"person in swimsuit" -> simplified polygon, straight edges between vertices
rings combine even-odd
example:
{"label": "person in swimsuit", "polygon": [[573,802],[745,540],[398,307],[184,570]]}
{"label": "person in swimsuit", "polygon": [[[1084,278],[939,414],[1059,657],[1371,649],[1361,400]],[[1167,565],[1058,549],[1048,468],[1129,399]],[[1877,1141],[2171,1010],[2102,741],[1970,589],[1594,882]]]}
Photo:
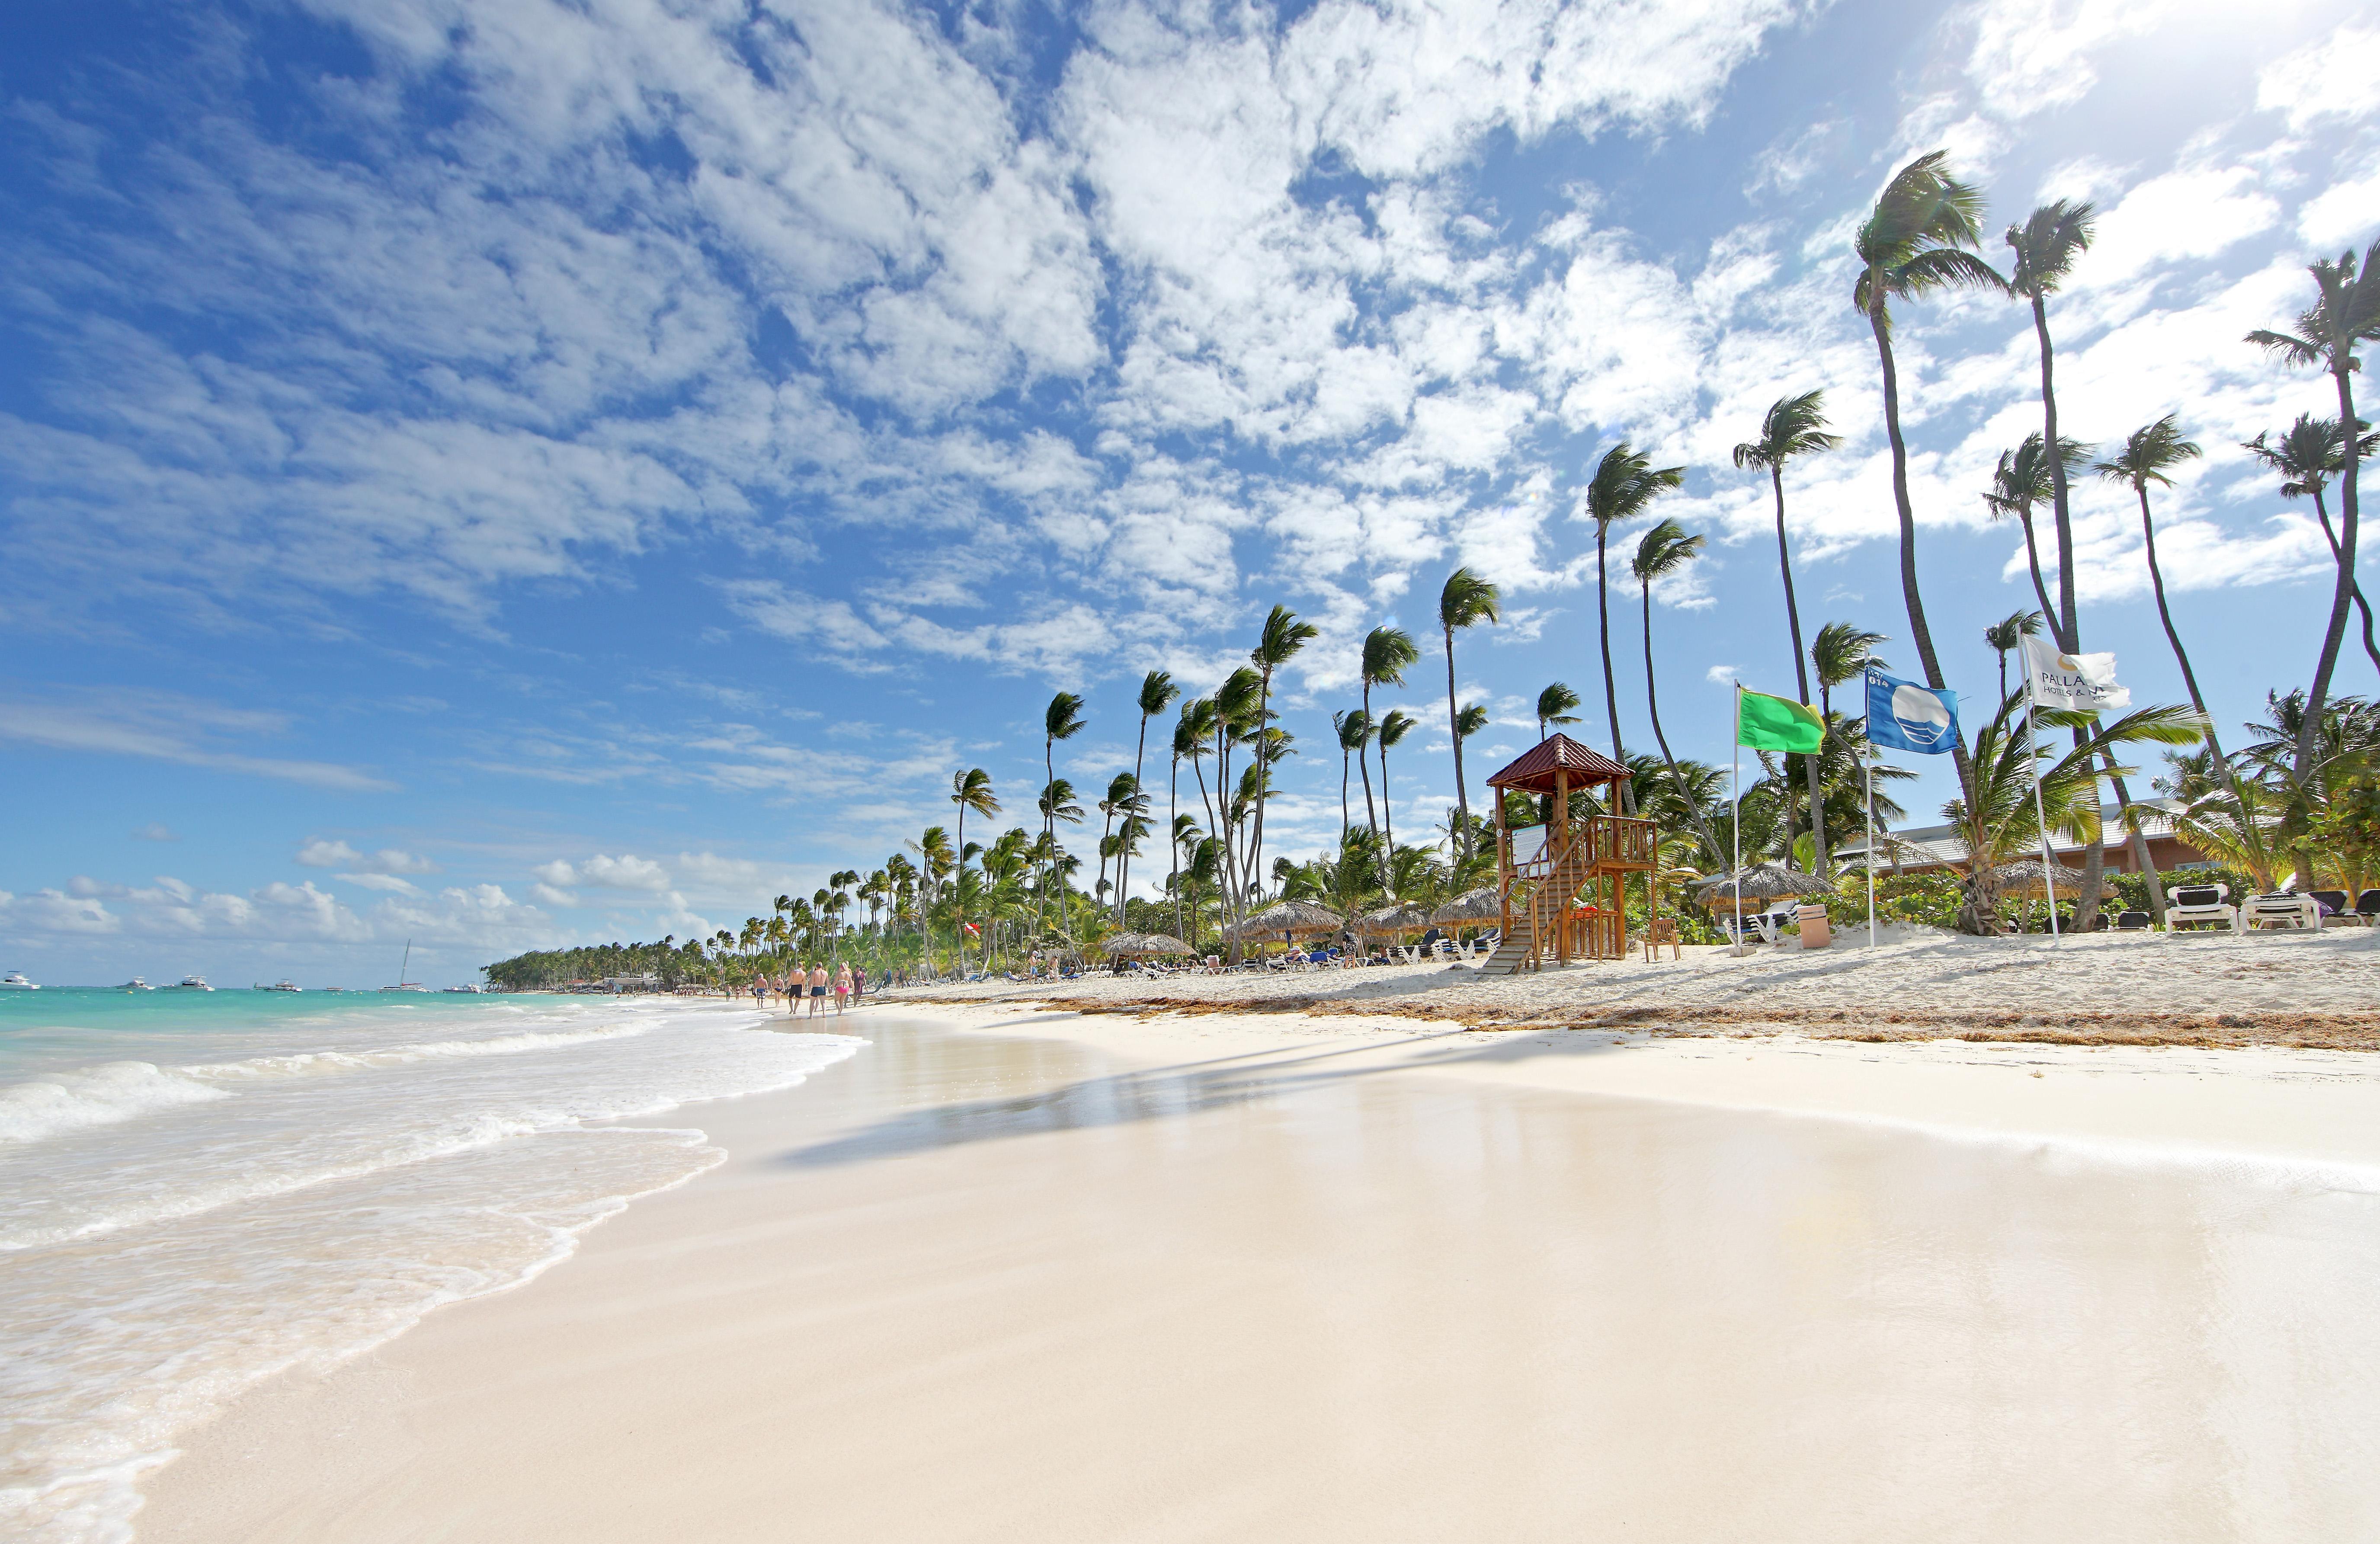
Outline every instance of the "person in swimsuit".
{"label": "person in swimsuit", "polygon": [[823,962],[813,966],[808,979],[810,997],[808,1017],[822,1016],[829,988],[829,978]]}
{"label": "person in swimsuit", "polygon": [[852,994],[854,984],[850,967],[847,963],[839,966],[833,984],[835,1009],[838,1017],[847,1011]]}

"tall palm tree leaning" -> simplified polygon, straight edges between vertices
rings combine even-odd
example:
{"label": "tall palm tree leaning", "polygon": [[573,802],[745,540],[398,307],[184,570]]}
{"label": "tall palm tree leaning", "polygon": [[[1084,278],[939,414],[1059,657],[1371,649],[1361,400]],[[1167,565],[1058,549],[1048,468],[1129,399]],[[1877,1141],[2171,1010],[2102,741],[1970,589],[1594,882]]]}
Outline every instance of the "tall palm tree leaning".
{"label": "tall palm tree leaning", "polygon": [[[2275,442],[2266,432],[2241,446],[2284,479],[2280,491],[2285,498],[2313,497],[2322,531],[2337,563],[2341,552],[2323,497],[2331,479],[2344,469],[2344,439],[2338,420],[2303,414]],[[2353,599],[2362,619],[2362,643],[2376,670],[2380,668],[2380,646],[2375,646],[2373,611],[2350,570]],[[2369,456],[2380,444],[2380,433],[2362,434],[2358,455]]]}
{"label": "tall palm tree leaning", "polygon": [[[1372,629],[1363,643],[1360,670],[1363,699],[1362,713],[1367,726],[1376,723],[1369,711],[1369,697],[1374,686],[1403,686],[1403,673],[1418,660],[1418,649],[1411,636],[1394,626],[1384,625]],[[1382,889],[1389,885],[1388,856],[1380,845],[1381,829],[1369,776],[1367,762],[1359,758],[1366,796],[1368,826],[1382,867]]]}
{"label": "tall palm tree leaning", "polygon": [[1469,857],[1474,845],[1463,759],[1463,743],[1454,661],[1454,634],[1482,622],[1500,622],[1500,595],[1497,587],[1463,565],[1450,575],[1441,589],[1439,610],[1446,653],[1450,728],[1458,794],[1458,823],[1462,835],[1456,856],[1458,859]]}
{"label": "tall palm tree leaning", "polygon": [[2114,456],[2095,463],[2094,469],[2103,478],[2130,485],[2136,492],[2141,511],[2147,561],[2160,619],[2181,672],[2194,709],[2206,721],[2205,738],[2214,761],[2218,768],[2226,767],[2214,725],[2186,651],[2170,615],[2155,542],[2154,526],[2147,489],[2152,484],[2172,486],[2168,469],[2203,454],[2197,444],[2182,438],[2175,425],[2175,415],[2168,414],[2132,433]]}
{"label": "tall palm tree leaning", "polygon": [[[2040,468],[2047,485],[2044,494],[2052,511],[2059,585],[2058,602],[2053,607],[2041,582],[2027,520],[2029,555],[2035,568],[2035,585],[2052,638],[2064,652],[2081,651],[2070,495],[2070,469],[2087,463],[2089,450],[2059,434],[2054,379],[2054,351],[2046,317],[2046,298],[2060,287],[2081,254],[2091,247],[2095,228],[2095,206],[2059,200],[2035,209],[2022,225],[2010,225],[2005,236],[2014,261],[2008,286],[2010,294],[2030,303],[2038,345],[2044,420]],[[2082,892],[2078,904],[2077,926],[2086,931],[2095,925],[2104,867],[2104,830],[2095,821],[2085,857]],[[2152,908],[2162,924],[2165,902],[2143,836],[2134,828],[2126,838],[2139,871],[2147,877]],[[2120,808],[2129,810],[2132,801],[2111,750],[2101,756]],[[2090,732],[2077,724],[2073,743],[2082,746]]]}
{"label": "tall palm tree leaning", "polygon": [[[1916,566],[1913,513],[1908,484],[1907,452],[1900,423],[1897,371],[1891,343],[1890,300],[1915,298],[1949,287],[2006,288],[1999,275],[1969,249],[1977,243],[1982,193],[1950,176],[1945,164],[1947,152],[1938,151],[1919,157],[1894,174],[1855,235],[1852,246],[1862,266],[1852,295],[1853,308],[1867,318],[1879,354],[1893,492],[1900,528],[1901,584],[1914,643],[1927,685],[1939,691],[1946,685],[1925,621]],[[1962,791],[1972,801],[1971,767],[1962,744],[1953,748]]]}
{"label": "tall palm tree leaning", "polygon": [[1999,699],[2004,703],[2009,696],[2007,667],[2009,654],[2020,649],[2022,638],[2039,635],[2044,620],[2043,613],[2019,610],[1984,630],[1984,642],[1997,651],[1998,659]]}
{"label": "tall palm tree leaning", "polygon": [[[1607,539],[1611,526],[1640,515],[1657,494],[1682,486],[1684,468],[1652,468],[1648,456],[1636,452],[1624,438],[1603,456],[1587,488],[1588,513],[1596,524],[1600,648],[1614,761],[1626,764],[1618,725],[1615,678],[1611,663],[1608,608]],[[1633,784],[1620,784],[1625,813],[1633,816],[1635,808]]]}
{"label": "tall palm tree leaning", "polygon": [[[1148,720],[1167,710],[1181,694],[1181,689],[1167,671],[1154,669],[1147,672],[1136,697],[1139,723],[1134,771],[1135,789],[1140,789]],[[1127,893],[1131,851],[1123,852],[1117,886],[1116,917],[1119,927],[1125,921],[1124,905]],[[1172,815],[1170,800],[1169,824]]]}
{"label": "tall palm tree leaning", "polygon": [[[1054,772],[1054,744],[1061,740],[1072,738],[1086,725],[1082,714],[1083,699],[1075,694],[1061,691],[1055,694],[1045,711],[1045,789],[1053,791],[1057,782]],[[1043,800],[1045,845],[1054,845],[1055,800],[1046,791]],[[1061,920],[1071,937],[1071,928],[1065,918],[1063,906],[1064,887],[1062,872],[1060,876]],[[1043,903],[1047,900],[1047,872],[1045,869]]]}
{"label": "tall palm tree leaning", "polygon": [[1573,711],[1581,705],[1581,699],[1575,690],[1563,682],[1554,681],[1540,691],[1536,703],[1536,716],[1539,725],[1540,743],[1548,737],[1550,726],[1574,723],[1580,721]]}
{"label": "tall palm tree leaning", "polygon": [[2323,722],[2331,677],[2345,631],[2358,548],[2358,471],[2362,454],[2360,439],[2362,424],[2355,410],[2350,375],[2361,367],[2355,353],[2358,345],[2380,335],[2380,242],[2377,238],[2364,251],[2360,266],[2351,249],[2336,261],[2320,260],[2308,268],[2318,290],[2315,304],[2298,317],[2294,333],[2257,330],[2245,338],[2293,365],[2319,365],[2333,375],[2338,402],[2338,422],[2352,429],[2343,448],[2336,582],[2331,614],[2294,748],[2292,777],[2302,786],[2313,772],[2315,734]]}
{"label": "tall palm tree leaning", "polygon": [[1867,668],[1888,669],[1887,663],[1874,652],[1875,645],[1888,640],[1885,635],[1859,628],[1854,623],[1838,622],[1822,625],[1810,650],[1819,682],[1821,716],[1831,714],[1831,689],[1863,674]]}
{"label": "tall palm tree leaning", "polygon": [[1374,736],[1378,746],[1382,773],[1381,791],[1381,808],[1384,849],[1392,856],[1394,849],[1391,800],[1389,790],[1388,750],[1399,743],[1418,722],[1400,709],[1392,709],[1383,717]]}
{"label": "tall palm tree leaning", "polygon": [[[2053,639],[2065,649],[2056,604],[2049,598],[2040,561],[2034,511],[2053,500],[2052,458],[2040,433],[2029,433],[2017,448],[2000,453],[1990,489],[1983,496],[1988,517],[1995,522],[2011,515],[2019,520],[2023,535],[2030,576],[2043,618],[2047,619]],[[2090,446],[2070,438],[2059,442],[2057,465],[2088,465]]]}
{"label": "tall palm tree leaning", "polygon": [[1643,534],[1630,565],[1640,584],[1648,706],[1654,732],[1680,805],[1692,816],[1713,862],[1724,866],[1728,855],[1708,826],[1682,778],[1659,722],[1650,625],[1650,584],[1684,567],[1697,556],[1706,543],[1701,535],[1689,536],[1674,519],[1665,518]]}
{"label": "tall palm tree leaning", "polygon": [[991,776],[985,769],[976,768],[953,773],[950,799],[957,808],[955,849],[960,875],[965,873],[966,851],[964,836],[964,824],[966,814],[971,810],[987,819],[997,816],[1002,808],[995,795]]}
{"label": "tall palm tree leaning", "polygon": [[[1779,560],[1799,698],[1806,704],[1810,696],[1808,666],[1803,650],[1790,563],[1781,475],[1786,462],[1800,455],[1821,453],[1838,447],[1841,438],[1828,432],[1823,410],[1823,390],[1814,390],[1775,401],[1765,416],[1760,438],[1733,446],[1733,462],[1741,469],[1766,469],[1771,476]],[[1820,787],[1821,753],[1803,756],[1811,805],[1815,873],[1825,875],[1830,867],[1824,824],[1824,801]]]}
{"label": "tall palm tree leaning", "polygon": [[1253,831],[1249,848],[1248,873],[1260,876],[1266,807],[1270,789],[1269,772],[1270,745],[1269,697],[1271,676],[1320,632],[1317,626],[1298,620],[1284,605],[1274,605],[1249,656],[1259,675],[1256,743],[1257,795]]}
{"label": "tall palm tree leaning", "polygon": [[1335,737],[1342,751],[1342,818],[1340,846],[1343,849],[1345,833],[1352,824],[1349,804],[1352,772],[1351,758],[1366,753],[1371,732],[1368,717],[1359,711],[1354,712],[1335,712],[1332,717]]}

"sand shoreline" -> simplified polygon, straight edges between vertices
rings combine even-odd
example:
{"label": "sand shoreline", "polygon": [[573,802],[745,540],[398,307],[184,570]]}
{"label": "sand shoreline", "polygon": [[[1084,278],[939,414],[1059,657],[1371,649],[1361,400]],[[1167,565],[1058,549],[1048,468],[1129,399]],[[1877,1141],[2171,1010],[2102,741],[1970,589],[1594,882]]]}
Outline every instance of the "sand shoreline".
{"label": "sand shoreline", "polygon": [[2149,934],[2069,939],[1925,937],[1870,949],[1852,939],[1824,952],[1759,951],[1739,959],[1720,946],[1687,950],[1683,960],[1609,962],[1491,980],[1445,965],[1146,979],[1097,975],[1062,982],[994,982],[905,988],[885,996],[887,1003],[1037,1003],[1085,1014],[1384,1015],[1488,1030],[1632,1029],[1665,1036],[1799,1036],[1883,1042],[1956,1039],[2019,1043],[2380,1051],[2380,930],[2341,929],[2316,934]]}
{"label": "sand shoreline", "polygon": [[[2380,1520],[2380,1491],[2357,1480],[2380,1456],[2380,1379],[2336,1372],[2380,1363],[2380,1063],[2336,1052],[1871,1044],[1787,1036],[1741,1040],[1605,1032],[1483,1033],[1383,1015],[1087,1015],[1006,1004],[875,1005],[844,1022],[872,1043],[798,1089],[681,1109],[731,1160],[589,1233],[576,1256],[520,1290],[438,1311],[405,1337],[327,1376],[290,1375],[239,1401],[152,1482],[139,1537],[180,1541],[462,1538],[1340,1539],[1573,1537],[1589,1520],[1645,1539],[2350,1538]],[[2197,1327],[2235,1322],[2273,1342],[2247,1367]],[[2192,1474],[2211,1464],[2249,1477],[2252,1503]]]}

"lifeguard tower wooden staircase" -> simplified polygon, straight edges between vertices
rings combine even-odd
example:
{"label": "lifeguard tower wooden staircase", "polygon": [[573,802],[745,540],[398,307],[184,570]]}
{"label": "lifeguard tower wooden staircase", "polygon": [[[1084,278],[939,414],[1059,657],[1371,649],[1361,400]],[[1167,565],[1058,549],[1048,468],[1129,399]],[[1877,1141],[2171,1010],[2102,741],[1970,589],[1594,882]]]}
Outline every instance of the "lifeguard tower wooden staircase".
{"label": "lifeguard tower wooden staircase", "polygon": [[[1579,954],[1589,959],[1622,958],[1627,948],[1623,911],[1627,874],[1653,871],[1658,836],[1652,821],[1597,813],[1573,821],[1568,808],[1572,791],[1602,786],[1605,809],[1617,807],[1619,788],[1629,776],[1625,767],[1557,734],[1488,780],[1496,798],[1497,851],[1503,920],[1501,942],[1481,967],[1482,975],[1505,975],[1536,968],[1548,956],[1564,965]],[[1536,795],[1546,835],[1539,851],[1524,858],[1514,854],[1507,795]]]}

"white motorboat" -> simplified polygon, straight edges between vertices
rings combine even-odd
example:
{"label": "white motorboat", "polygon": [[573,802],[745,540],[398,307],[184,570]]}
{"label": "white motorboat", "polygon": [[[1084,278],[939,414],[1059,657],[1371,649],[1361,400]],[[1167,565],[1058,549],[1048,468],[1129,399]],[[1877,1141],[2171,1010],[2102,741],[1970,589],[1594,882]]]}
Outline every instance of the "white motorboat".
{"label": "white motorboat", "polygon": [[21,971],[11,971],[0,978],[0,990],[10,991],[39,991],[40,987],[27,979]]}
{"label": "white motorboat", "polygon": [[154,991],[142,978],[136,976],[115,990],[127,992],[143,992]]}
{"label": "white motorboat", "polygon": [[200,976],[194,973],[184,977],[173,990],[180,990],[204,991],[212,991],[215,990]]}
{"label": "white motorboat", "polygon": [[303,991],[290,979],[285,978],[267,987],[259,987],[254,990],[276,992],[295,993]]}
{"label": "white motorboat", "polygon": [[487,989],[478,984],[474,983],[448,987],[440,990],[444,993],[477,994],[483,993]]}

